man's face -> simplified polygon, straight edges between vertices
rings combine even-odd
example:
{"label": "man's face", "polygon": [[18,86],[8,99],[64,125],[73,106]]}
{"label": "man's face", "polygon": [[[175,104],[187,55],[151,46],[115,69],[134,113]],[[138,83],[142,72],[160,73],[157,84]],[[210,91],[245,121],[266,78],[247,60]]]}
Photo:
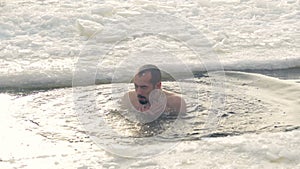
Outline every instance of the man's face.
{"label": "man's face", "polygon": [[141,76],[137,74],[134,78],[135,92],[136,90],[137,97],[140,104],[145,104],[149,103],[149,96],[152,90],[160,88],[160,81],[158,84],[154,85],[151,83],[151,79],[152,77],[151,72],[147,71],[146,72],[141,75]]}

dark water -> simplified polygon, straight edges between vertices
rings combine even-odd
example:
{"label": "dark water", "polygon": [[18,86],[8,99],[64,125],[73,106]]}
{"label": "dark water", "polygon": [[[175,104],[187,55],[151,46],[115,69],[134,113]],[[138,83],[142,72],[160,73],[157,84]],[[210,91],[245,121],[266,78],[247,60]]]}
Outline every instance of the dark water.
{"label": "dark water", "polygon": [[[139,156],[144,146],[149,146],[156,151],[145,155],[149,155],[165,150],[154,145],[165,145],[166,149],[171,146],[183,140],[190,141],[209,137],[221,137],[239,135],[250,133],[287,132],[300,129],[299,114],[299,87],[298,83],[292,83],[255,74],[248,74],[236,72],[226,72],[226,79],[223,83],[222,90],[212,84],[212,78],[207,76],[191,79],[186,79],[179,82],[163,81],[163,89],[177,93],[181,93],[187,104],[187,114],[177,116],[163,115],[156,120],[147,124],[132,121],[124,115],[124,111],[119,109],[120,98],[126,90],[133,90],[133,84],[106,84],[82,87],[52,89],[10,93],[13,97],[11,101],[10,111],[12,115],[25,129],[50,140],[57,141],[80,142],[92,138],[94,142],[113,152],[121,155],[129,149],[136,153],[132,156]],[[215,104],[216,96],[223,99],[221,103]],[[273,91],[280,91],[280,94]],[[124,154],[129,156],[132,154]]]}
{"label": "dark water", "polygon": [[267,70],[245,70],[245,72],[253,73],[257,73],[273,77],[278,78],[285,80],[299,80],[300,78],[300,68],[298,67],[294,67],[296,68],[283,69]]}

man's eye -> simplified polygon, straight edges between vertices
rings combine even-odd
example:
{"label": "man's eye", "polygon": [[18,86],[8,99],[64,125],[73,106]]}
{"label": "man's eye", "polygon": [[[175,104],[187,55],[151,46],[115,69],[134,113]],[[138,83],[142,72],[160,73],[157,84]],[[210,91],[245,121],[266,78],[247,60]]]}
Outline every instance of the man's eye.
{"label": "man's eye", "polygon": [[143,89],[144,89],[148,88],[145,86],[140,87]]}

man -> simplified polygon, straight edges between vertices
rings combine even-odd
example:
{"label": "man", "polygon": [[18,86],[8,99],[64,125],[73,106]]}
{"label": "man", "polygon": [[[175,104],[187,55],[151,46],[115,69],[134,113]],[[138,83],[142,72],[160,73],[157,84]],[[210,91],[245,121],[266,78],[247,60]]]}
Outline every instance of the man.
{"label": "man", "polygon": [[186,104],[184,100],[179,96],[174,93],[162,90],[161,77],[161,73],[158,67],[151,65],[145,65],[140,67],[134,77],[133,82],[136,90],[126,93],[123,99],[123,103],[131,105],[139,113],[152,116],[151,120],[155,119],[163,113],[175,114],[176,115],[179,113],[186,113]]}

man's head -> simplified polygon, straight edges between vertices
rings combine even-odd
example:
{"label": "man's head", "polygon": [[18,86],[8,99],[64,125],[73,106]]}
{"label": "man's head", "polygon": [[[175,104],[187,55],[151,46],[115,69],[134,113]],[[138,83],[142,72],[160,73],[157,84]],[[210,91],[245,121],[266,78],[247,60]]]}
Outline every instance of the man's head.
{"label": "man's head", "polygon": [[134,78],[134,81],[135,89],[138,99],[141,104],[145,104],[149,103],[149,96],[152,90],[157,89],[161,89],[161,73],[159,69],[154,65],[145,65],[141,67],[140,67],[137,72]]}

